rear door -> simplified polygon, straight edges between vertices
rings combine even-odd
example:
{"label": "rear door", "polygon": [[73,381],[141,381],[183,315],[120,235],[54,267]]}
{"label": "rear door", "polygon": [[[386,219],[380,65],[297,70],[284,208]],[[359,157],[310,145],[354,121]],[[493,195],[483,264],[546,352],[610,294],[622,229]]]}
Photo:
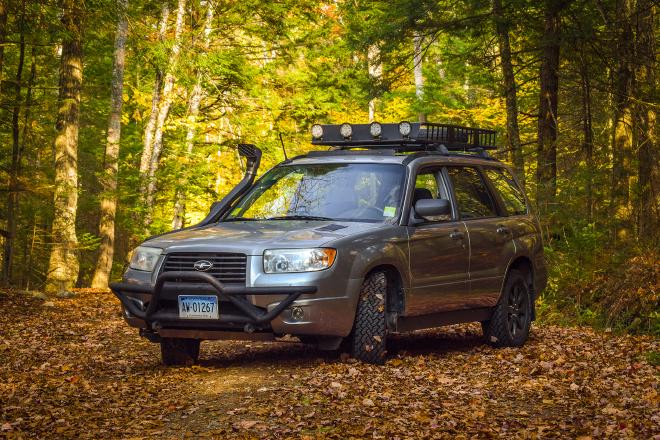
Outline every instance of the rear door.
{"label": "rear door", "polygon": [[[421,222],[408,227],[409,239],[411,289],[406,299],[406,315],[413,316],[464,308],[469,291],[468,277],[469,251],[466,226],[454,216]],[[418,198],[442,198],[449,199],[449,191],[441,166],[421,169],[417,174],[412,207]]]}
{"label": "rear door", "polygon": [[494,306],[497,302],[501,289],[507,265],[514,253],[514,248],[511,231],[503,225],[502,211],[479,168],[475,166],[455,166],[448,169],[460,217],[467,229],[470,247],[469,266],[469,308]]}

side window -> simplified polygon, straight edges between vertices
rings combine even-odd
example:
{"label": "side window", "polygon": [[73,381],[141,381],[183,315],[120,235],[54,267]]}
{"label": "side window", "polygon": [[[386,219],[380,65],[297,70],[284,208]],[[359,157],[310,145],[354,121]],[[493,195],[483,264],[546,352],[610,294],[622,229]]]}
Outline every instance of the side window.
{"label": "side window", "polygon": [[510,172],[505,169],[500,169],[490,168],[485,170],[487,176],[499,194],[508,215],[522,215],[527,213],[527,210],[524,196],[522,191],[517,185]]}
{"label": "side window", "polygon": [[489,217],[493,217],[497,216],[496,206],[493,199],[478,170],[472,167],[450,167],[448,171],[453,183],[455,195],[461,218],[466,219]]}
{"label": "side window", "polygon": [[[449,199],[448,191],[444,180],[441,176],[440,168],[422,169],[416,177],[415,186],[412,203],[413,206],[419,199]],[[437,218],[433,218],[432,221],[436,222],[441,221],[447,221],[451,220],[451,216],[438,216]]]}

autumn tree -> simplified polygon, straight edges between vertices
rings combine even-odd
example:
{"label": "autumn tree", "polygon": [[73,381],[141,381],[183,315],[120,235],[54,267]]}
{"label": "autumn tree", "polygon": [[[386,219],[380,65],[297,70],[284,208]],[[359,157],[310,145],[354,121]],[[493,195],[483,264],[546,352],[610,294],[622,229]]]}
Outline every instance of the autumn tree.
{"label": "autumn tree", "polygon": [[128,31],[127,9],[129,0],[117,0],[118,14],[118,20],[113,61],[113,70],[111,88],[111,103],[107,139],[104,157],[104,167],[102,179],[103,191],[101,198],[101,214],[99,222],[99,233],[101,241],[98,259],[92,280],[91,286],[97,288],[103,288],[107,287],[113,262],[115,234],[115,220],[117,204],[117,181],[123,95],[123,88],[125,61],[125,48]]}
{"label": "autumn tree", "polygon": [[82,25],[83,11],[80,2],[73,0],[63,0],[61,21],[64,33],[61,50],[59,104],[56,126],[57,134],[54,145],[55,149],[54,216],[52,227],[52,247],[46,284],[46,289],[50,291],[61,291],[69,289],[74,286],[78,276],[79,267],[76,228],[76,214],[78,203],[78,141],[81,95],[83,76],[82,51],[83,47]]}

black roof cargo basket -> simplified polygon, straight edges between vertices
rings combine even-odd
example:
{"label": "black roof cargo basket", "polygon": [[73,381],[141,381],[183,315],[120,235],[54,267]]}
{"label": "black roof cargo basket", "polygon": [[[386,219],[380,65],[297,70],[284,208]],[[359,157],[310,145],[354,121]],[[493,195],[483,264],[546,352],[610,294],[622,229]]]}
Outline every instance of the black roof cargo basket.
{"label": "black roof cargo basket", "polygon": [[443,147],[450,151],[496,150],[496,131],[448,124],[428,123],[410,123],[405,121],[398,124],[394,123],[382,124],[376,122],[369,124],[313,125],[312,130],[312,144],[336,147],[340,149],[365,148],[369,149],[384,148],[394,149],[398,151],[442,151]]}

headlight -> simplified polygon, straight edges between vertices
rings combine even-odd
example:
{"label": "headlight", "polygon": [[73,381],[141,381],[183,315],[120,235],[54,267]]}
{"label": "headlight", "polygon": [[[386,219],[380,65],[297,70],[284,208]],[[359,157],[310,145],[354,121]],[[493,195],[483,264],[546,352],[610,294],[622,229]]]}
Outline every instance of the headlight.
{"label": "headlight", "polygon": [[133,252],[130,260],[129,267],[136,270],[151,272],[154,268],[162,251],[160,248],[155,248],[143,246],[138,246]]}
{"label": "headlight", "polygon": [[329,248],[316,248],[312,249],[284,249],[266,250],[264,253],[264,271],[267,273],[281,273],[304,272],[318,271],[326,269],[332,266],[336,256],[336,250]]}
{"label": "headlight", "polygon": [[412,128],[411,124],[407,121],[403,121],[399,123],[399,131],[402,136],[405,137],[409,136],[411,132]]}
{"label": "headlight", "polygon": [[370,125],[370,134],[374,137],[378,137],[381,135],[382,131],[382,127],[380,123],[376,122],[372,122]]}

